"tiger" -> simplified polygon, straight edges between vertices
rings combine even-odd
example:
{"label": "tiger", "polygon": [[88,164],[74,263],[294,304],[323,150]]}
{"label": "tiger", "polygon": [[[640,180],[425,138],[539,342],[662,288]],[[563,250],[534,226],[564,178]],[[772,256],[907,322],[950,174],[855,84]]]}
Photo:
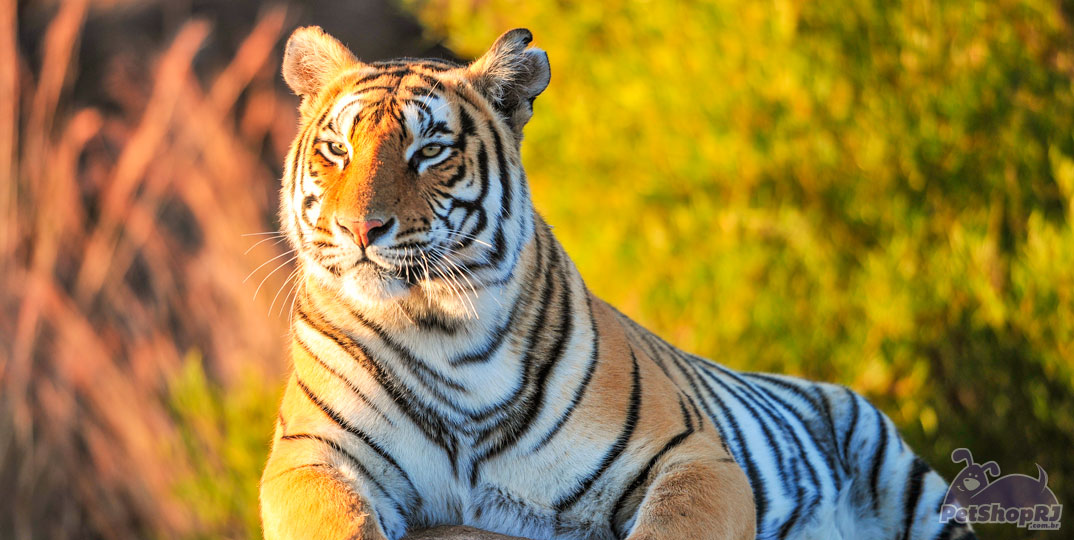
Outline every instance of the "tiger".
{"label": "tiger", "polygon": [[904,443],[893,423],[866,399],[845,387],[777,374],[737,372],[674,347],[593,294],[533,204],[520,153],[524,127],[533,115],[535,98],[550,84],[549,58],[525,28],[505,32],[473,63],[408,58],[365,63],[317,26],[294,30],[285,47],[282,70],[286,84],[300,97],[298,131],[285,161],[280,198],[280,226],[297,254],[301,287],[293,302],[289,353],[292,365],[259,491],[265,539],[399,539],[416,530],[451,524],[531,539],[975,539],[971,526],[937,519],[948,484]]}

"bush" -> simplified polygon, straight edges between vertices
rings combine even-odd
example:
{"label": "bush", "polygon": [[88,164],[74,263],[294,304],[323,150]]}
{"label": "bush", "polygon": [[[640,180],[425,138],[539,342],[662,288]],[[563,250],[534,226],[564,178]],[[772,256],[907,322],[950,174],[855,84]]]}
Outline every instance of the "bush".
{"label": "bush", "polygon": [[[535,200],[596,292],[680,346],[738,369],[776,371],[840,382],[866,394],[897,422],[913,446],[949,479],[960,469],[949,458],[952,448],[965,447],[1000,464],[1005,473],[1032,473],[1040,462],[1060,500],[1074,501],[1074,281],[1074,57],[1071,13],[1056,2],[1038,0],[928,4],[853,0],[842,2],[653,2],[525,3],[502,1],[436,0],[408,4],[455,50],[476,56],[503,30],[527,26],[551,58],[553,84],[538,100],[523,152]],[[1025,531],[1006,526],[983,529],[987,537],[1024,537]]]}

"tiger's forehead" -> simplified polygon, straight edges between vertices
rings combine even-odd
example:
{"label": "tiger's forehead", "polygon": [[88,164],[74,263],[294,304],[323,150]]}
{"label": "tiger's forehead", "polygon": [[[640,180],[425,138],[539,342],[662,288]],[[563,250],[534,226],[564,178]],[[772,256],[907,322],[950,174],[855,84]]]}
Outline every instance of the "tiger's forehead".
{"label": "tiger's forehead", "polygon": [[457,99],[455,93],[447,90],[458,82],[449,70],[436,65],[434,70],[426,63],[405,63],[395,62],[375,64],[365,69],[341,78],[337,83],[334,98],[326,112],[321,117],[320,127],[351,138],[366,125],[384,129],[396,124],[413,134],[445,129],[452,119],[452,102]]}

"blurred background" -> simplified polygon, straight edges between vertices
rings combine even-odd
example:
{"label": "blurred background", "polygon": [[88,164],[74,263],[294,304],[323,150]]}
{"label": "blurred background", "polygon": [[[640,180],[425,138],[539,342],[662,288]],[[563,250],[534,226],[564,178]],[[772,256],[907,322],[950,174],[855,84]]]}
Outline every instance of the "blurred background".
{"label": "blurred background", "polygon": [[[273,4],[220,0],[0,1],[0,317],[0,539],[258,538],[257,485],[287,367],[283,353],[294,268],[273,236],[280,165],[296,126],[295,101],[278,76],[283,39],[299,24],[319,24],[368,60],[402,55],[475,58],[505,29],[527,26],[552,60],[552,85],[537,101],[522,152],[538,206],[597,293],[681,347],[737,369],[775,371],[846,384],[869,397],[894,419],[912,445],[949,479],[961,468],[948,458],[953,448],[969,447],[977,461],[996,460],[1004,473],[1033,474],[1040,463],[1061,503],[1074,504],[1074,7],[1069,0],[908,1],[514,2],[502,0],[308,0]],[[982,538],[1065,538],[1074,522],[1055,532],[1032,533],[1010,526],[981,526]]]}

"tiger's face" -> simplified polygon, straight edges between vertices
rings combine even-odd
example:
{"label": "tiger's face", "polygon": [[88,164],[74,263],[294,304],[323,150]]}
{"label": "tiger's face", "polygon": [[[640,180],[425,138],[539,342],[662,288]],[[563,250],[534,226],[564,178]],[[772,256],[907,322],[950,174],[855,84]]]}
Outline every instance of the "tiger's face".
{"label": "tiger's face", "polygon": [[317,28],[301,28],[289,38],[284,61],[284,77],[293,90],[302,97],[300,130],[289,151],[281,197],[281,221],[299,255],[303,271],[356,300],[378,301],[419,291],[427,296],[458,291],[460,287],[478,287],[508,275],[532,229],[532,212],[519,154],[522,127],[532,113],[532,100],[549,84],[548,60],[542,50],[525,48],[532,38],[527,30],[514,30],[503,35],[483,57],[466,67],[438,60],[405,60],[375,63],[361,63],[341,44]]}

